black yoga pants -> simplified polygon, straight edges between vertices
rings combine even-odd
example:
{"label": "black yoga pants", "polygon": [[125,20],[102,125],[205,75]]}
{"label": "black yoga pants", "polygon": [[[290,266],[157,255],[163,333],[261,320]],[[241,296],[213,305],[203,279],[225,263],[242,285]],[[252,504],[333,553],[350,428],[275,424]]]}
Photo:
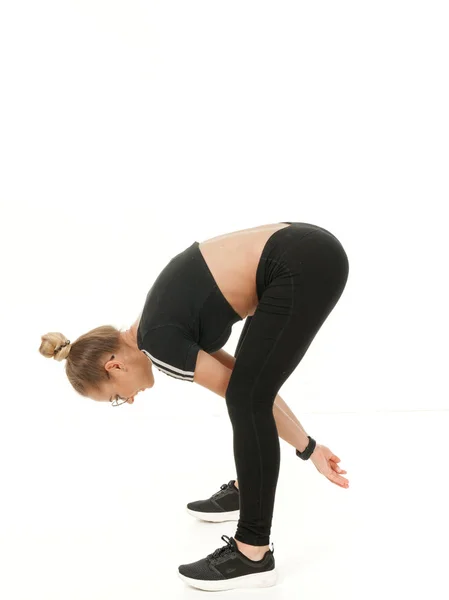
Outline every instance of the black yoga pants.
{"label": "black yoga pants", "polygon": [[278,391],[302,359],[313,339],[341,296],[348,277],[349,265],[346,253],[338,239],[328,231],[313,224],[293,222],[288,226],[273,233],[266,242],[256,272],[256,284],[258,303],[254,315],[246,318],[235,352],[235,363],[226,392],[225,399],[233,431],[233,448],[240,493],[240,514],[235,539],[256,546],[268,546],[280,463],[280,443],[273,412],[273,405]]}

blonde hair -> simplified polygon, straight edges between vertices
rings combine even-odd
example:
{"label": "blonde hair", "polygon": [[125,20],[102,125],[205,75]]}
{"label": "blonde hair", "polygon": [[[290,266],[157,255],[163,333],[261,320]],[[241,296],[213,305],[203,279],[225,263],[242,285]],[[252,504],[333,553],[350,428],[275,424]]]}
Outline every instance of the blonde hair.
{"label": "blonde hair", "polygon": [[70,341],[60,332],[50,332],[42,336],[39,351],[43,356],[60,361],[66,359],[65,372],[72,386],[80,395],[85,396],[93,389],[100,392],[102,384],[109,380],[109,374],[104,367],[105,362],[109,357],[120,349],[120,330],[110,325],[98,327],[81,336],[73,343],[66,344]]}

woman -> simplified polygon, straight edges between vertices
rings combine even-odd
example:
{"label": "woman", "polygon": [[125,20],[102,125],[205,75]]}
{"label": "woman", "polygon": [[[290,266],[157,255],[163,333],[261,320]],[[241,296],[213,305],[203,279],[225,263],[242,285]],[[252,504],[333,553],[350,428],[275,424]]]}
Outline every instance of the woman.
{"label": "woman", "polygon": [[[152,366],[169,376],[189,382],[196,382],[225,398],[233,430],[233,448],[238,480],[232,480],[209,499],[208,509],[199,510],[202,501],[190,504],[191,514],[212,520],[224,520],[219,513],[231,514],[223,497],[231,491],[238,498],[239,518],[235,537],[221,536],[226,544],[199,561],[179,566],[179,575],[186,583],[204,590],[217,590],[274,585],[276,581],[275,560],[269,542],[280,459],[279,435],[294,446],[297,455],[305,460],[310,457],[318,470],[334,483],[346,488],[350,485],[337,464],[340,459],[306,434],[299,422],[277,392],[297,366],[323,323],[342,294],[349,272],[348,258],[339,240],[327,230],[309,223],[283,222],[234,232],[191,245],[171,259],[149,289],[141,316],[129,330],[122,332],[110,326],[99,327],[82,336],[72,344],[60,333],[50,333],[42,337],[40,352],[59,361],[66,357],[66,373],[76,392],[98,401],[133,403],[136,394],[154,385]],[[221,350],[230,336],[232,325],[246,318],[234,357]]]}

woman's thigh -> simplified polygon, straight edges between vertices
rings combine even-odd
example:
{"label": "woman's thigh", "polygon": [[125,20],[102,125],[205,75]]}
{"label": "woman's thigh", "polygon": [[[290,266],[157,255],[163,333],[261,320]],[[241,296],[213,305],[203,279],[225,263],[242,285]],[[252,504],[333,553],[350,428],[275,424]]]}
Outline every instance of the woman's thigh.
{"label": "woman's thigh", "polygon": [[277,392],[299,363],[322,325],[334,307],[342,293],[347,281],[349,266],[347,255],[337,238],[328,232],[317,230],[306,235],[299,240],[291,242],[284,248],[279,248],[279,257],[270,256],[270,267],[275,275],[262,292],[254,315],[246,322],[235,354],[236,360],[227,390],[227,400],[239,402],[273,402]]}

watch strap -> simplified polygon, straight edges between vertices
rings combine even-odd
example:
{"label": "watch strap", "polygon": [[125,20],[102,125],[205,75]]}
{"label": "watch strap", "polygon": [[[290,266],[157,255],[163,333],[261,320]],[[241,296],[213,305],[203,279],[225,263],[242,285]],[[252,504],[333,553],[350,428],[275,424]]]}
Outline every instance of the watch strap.
{"label": "watch strap", "polygon": [[300,451],[296,449],[296,455],[300,458],[304,460],[308,460],[315,449],[316,445],[316,441],[310,436],[308,436],[309,440],[309,442],[307,446],[303,452],[300,452]]}

